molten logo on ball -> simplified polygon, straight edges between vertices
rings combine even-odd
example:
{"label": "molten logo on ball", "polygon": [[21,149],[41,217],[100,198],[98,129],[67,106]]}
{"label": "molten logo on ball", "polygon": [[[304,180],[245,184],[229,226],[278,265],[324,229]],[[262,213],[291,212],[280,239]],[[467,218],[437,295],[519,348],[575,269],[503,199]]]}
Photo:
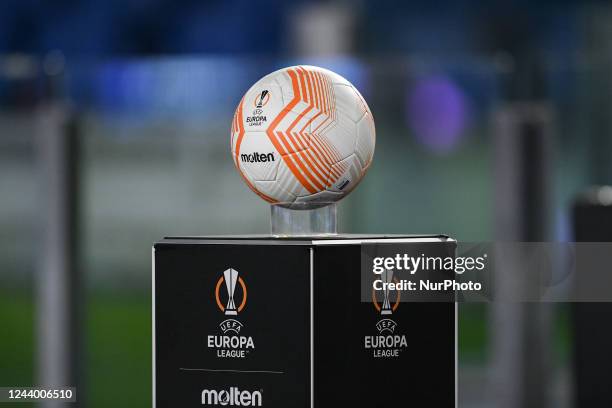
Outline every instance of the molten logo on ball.
{"label": "molten logo on ball", "polygon": [[275,160],[274,158],[274,154],[272,153],[262,153],[254,152],[256,153],[246,154],[242,153],[240,156],[242,162],[256,163],[263,162],[270,162]]}

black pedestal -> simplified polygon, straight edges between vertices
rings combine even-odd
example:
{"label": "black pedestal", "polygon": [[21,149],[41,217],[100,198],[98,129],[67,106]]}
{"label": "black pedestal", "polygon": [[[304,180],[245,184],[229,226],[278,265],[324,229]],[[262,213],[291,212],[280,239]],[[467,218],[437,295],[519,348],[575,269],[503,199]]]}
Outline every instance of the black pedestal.
{"label": "black pedestal", "polygon": [[360,269],[362,260],[362,245],[390,242],[408,252],[425,242],[454,249],[454,242],[440,236],[389,237],[335,236],[323,238],[222,237],[210,238],[168,238],[154,245],[154,406],[161,408],[214,406],[315,407],[387,407],[416,406],[455,407],[456,381],[456,304],[451,302],[411,303],[392,303],[392,310],[382,314],[382,301],[362,302]]}

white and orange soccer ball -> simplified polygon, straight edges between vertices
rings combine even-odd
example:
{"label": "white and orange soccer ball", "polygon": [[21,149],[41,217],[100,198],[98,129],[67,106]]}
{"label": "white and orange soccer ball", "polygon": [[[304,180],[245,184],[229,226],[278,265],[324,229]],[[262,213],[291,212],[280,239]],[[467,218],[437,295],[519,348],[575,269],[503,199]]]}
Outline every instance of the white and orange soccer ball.
{"label": "white and orange soccer ball", "polygon": [[231,128],[231,151],[237,169],[249,187],[262,198],[271,203],[294,209],[312,209],[338,201],[352,191],[361,180],[372,162],[375,144],[375,130],[373,118],[369,108],[362,96],[351,83],[339,75],[328,70],[311,66],[295,66],[276,71],[262,78],[247,91],[236,110]]}

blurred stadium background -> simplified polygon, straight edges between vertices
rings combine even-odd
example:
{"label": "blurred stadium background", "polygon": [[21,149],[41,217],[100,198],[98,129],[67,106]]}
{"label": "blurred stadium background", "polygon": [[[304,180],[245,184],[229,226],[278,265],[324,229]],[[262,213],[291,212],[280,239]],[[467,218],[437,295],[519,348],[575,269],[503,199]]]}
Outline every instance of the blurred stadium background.
{"label": "blurred stadium background", "polygon": [[[79,405],[91,407],[143,407],[151,405],[150,247],[162,235],[268,233],[268,207],[248,189],[234,170],[229,151],[229,127],[235,106],[248,86],[273,69],[300,63],[323,66],[342,74],[361,90],[372,109],[378,129],[374,165],[358,189],[340,207],[341,232],[446,233],[462,241],[489,241],[506,238],[497,232],[501,220],[525,212],[506,213],[503,173],[495,166],[507,156],[495,146],[507,134],[533,134],[547,152],[530,158],[543,161],[541,187],[543,199],[519,197],[529,213],[545,214],[551,219],[528,218],[525,222],[539,231],[510,239],[571,241],[571,202],[587,185],[612,183],[612,5],[607,2],[563,0],[541,2],[513,1],[494,5],[468,0],[422,4],[387,1],[198,1],[174,2],[157,0],[63,1],[7,0],[0,2],[0,382],[1,386],[39,384],[43,375],[39,356],[45,351],[45,308],[54,301],[44,289],[46,263],[65,266],[72,277],[78,331],[76,338]],[[499,406],[491,381],[496,381],[495,312],[488,304],[465,304],[460,311],[460,407]],[[567,305],[555,305],[548,320],[552,332],[545,346],[551,358],[539,403],[513,406],[573,406],[570,314]]]}

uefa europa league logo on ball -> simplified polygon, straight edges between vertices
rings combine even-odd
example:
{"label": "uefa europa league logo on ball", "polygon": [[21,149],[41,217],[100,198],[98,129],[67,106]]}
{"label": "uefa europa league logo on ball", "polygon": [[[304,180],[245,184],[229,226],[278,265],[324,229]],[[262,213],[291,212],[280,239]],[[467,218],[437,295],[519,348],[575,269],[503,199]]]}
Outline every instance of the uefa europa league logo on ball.
{"label": "uefa europa league logo on ball", "polygon": [[386,270],[381,273],[381,280],[384,284],[383,297],[383,302],[381,310],[381,315],[392,315],[392,310],[389,298],[389,294],[390,292],[388,284],[392,282],[393,278],[393,270]]}

